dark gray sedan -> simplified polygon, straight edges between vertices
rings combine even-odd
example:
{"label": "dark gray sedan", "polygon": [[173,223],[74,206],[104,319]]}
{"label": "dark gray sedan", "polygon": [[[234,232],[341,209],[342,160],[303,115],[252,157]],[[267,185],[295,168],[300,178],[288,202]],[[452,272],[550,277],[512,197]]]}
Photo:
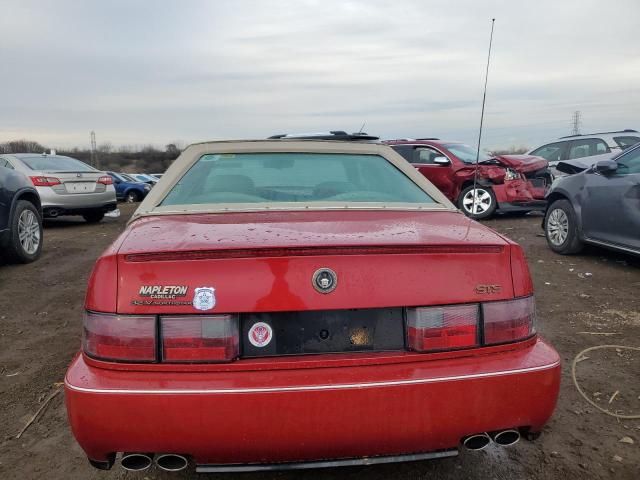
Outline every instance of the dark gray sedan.
{"label": "dark gray sedan", "polygon": [[610,159],[600,161],[578,173],[556,179],[547,196],[548,203],[543,224],[548,245],[554,251],[561,254],[569,254],[578,253],[585,244],[592,244],[637,255],[640,255],[640,144]]}

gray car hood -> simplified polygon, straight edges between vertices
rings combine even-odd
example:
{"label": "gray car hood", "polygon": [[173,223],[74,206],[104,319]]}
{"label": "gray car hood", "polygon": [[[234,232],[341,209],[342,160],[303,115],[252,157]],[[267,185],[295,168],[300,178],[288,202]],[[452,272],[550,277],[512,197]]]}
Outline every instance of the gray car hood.
{"label": "gray car hood", "polygon": [[600,155],[586,157],[570,160],[565,160],[558,162],[555,168],[559,171],[566,174],[574,174],[588,169],[599,161],[611,159],[616,154],[612,152]]}

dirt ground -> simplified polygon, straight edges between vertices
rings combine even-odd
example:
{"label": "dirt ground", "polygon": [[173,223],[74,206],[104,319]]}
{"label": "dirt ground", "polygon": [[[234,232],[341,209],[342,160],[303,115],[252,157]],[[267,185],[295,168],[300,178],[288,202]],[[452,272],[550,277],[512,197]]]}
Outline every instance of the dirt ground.
{"label": "dirt ground", "polygon": [[[640,479],[640,420],[620,420],[599,412],[579,395],[571,379],[571,362],[580,351],[588,347],[606,344],[640,347],[640,260],[592,248],[580,256],[564,257],[551,253],[540,234],[540,216],[522,218],[497,218],[486,223],[524,245],[535,282],[541,333],[553,343],[563,359],[563,380],[559,402],[555,415],[536,442],[522,441],[510,448],[491,447],[483,452],[461,452],[457,458],[442,460],[377,466],[291,472],[208,476],[198,478],[271,479],[351,479],[574,479],[597,478]],[[80,344],[82,304],[87,279],[94,260],[122,229],[134,207],[123,205],[121,217],[90,226],[73,217],[47,222],[43,257],[38,262],[28,265],[0,265],[0,479],[121,479],[187,478],[196,474],[165,474],[154,467],[142,474],[126,473],[117,465],[108,473],[91,468],[68,428],[62,394],[56,395],[35,423],[17,440],[16,435],[62,380],[67,365]],[[590,352],[578,365],[579,384],[596,403],[622,413],[640,414],[640,352],[610,349]]]}

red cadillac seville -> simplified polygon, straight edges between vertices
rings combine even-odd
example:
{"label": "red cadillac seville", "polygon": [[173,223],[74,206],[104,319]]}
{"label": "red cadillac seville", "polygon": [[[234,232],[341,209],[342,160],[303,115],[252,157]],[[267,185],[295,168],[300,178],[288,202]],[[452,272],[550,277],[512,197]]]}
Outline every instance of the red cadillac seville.
{"label": "red cadillac seville", "polygon": [[464,216],[423,176],[387,145],[359,142],[272,140],[204,143],[189,146],[140,205],[127,228],[96,263],[87,289],[82,350],[74,359],[65,378],[66,404],[73,433],[95,468],[110,469],[117,457],[127,470],[145,470],[155,461],[159,468],[177,471],[191,466],[202,472],[316,467],[438,458],[457,454],[459,445],[478,450],[490,444],[511,445],[523,435],[534,439],[555,409],[560,379],[560,360],[554,349],[537,335],[532,283],[522,249],[512,241]]}

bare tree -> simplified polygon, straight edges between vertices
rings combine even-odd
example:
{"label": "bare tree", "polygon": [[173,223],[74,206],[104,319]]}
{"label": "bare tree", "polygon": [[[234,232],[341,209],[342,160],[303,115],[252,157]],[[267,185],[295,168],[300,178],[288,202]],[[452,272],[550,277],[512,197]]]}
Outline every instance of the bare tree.
{"label": "bare tree", "polygon": [[35,141],[25,139],[16,140],[7,142],[0,144],[0,152],[5,153],[42,153],[48,150],[47,148],[41,144]]}

